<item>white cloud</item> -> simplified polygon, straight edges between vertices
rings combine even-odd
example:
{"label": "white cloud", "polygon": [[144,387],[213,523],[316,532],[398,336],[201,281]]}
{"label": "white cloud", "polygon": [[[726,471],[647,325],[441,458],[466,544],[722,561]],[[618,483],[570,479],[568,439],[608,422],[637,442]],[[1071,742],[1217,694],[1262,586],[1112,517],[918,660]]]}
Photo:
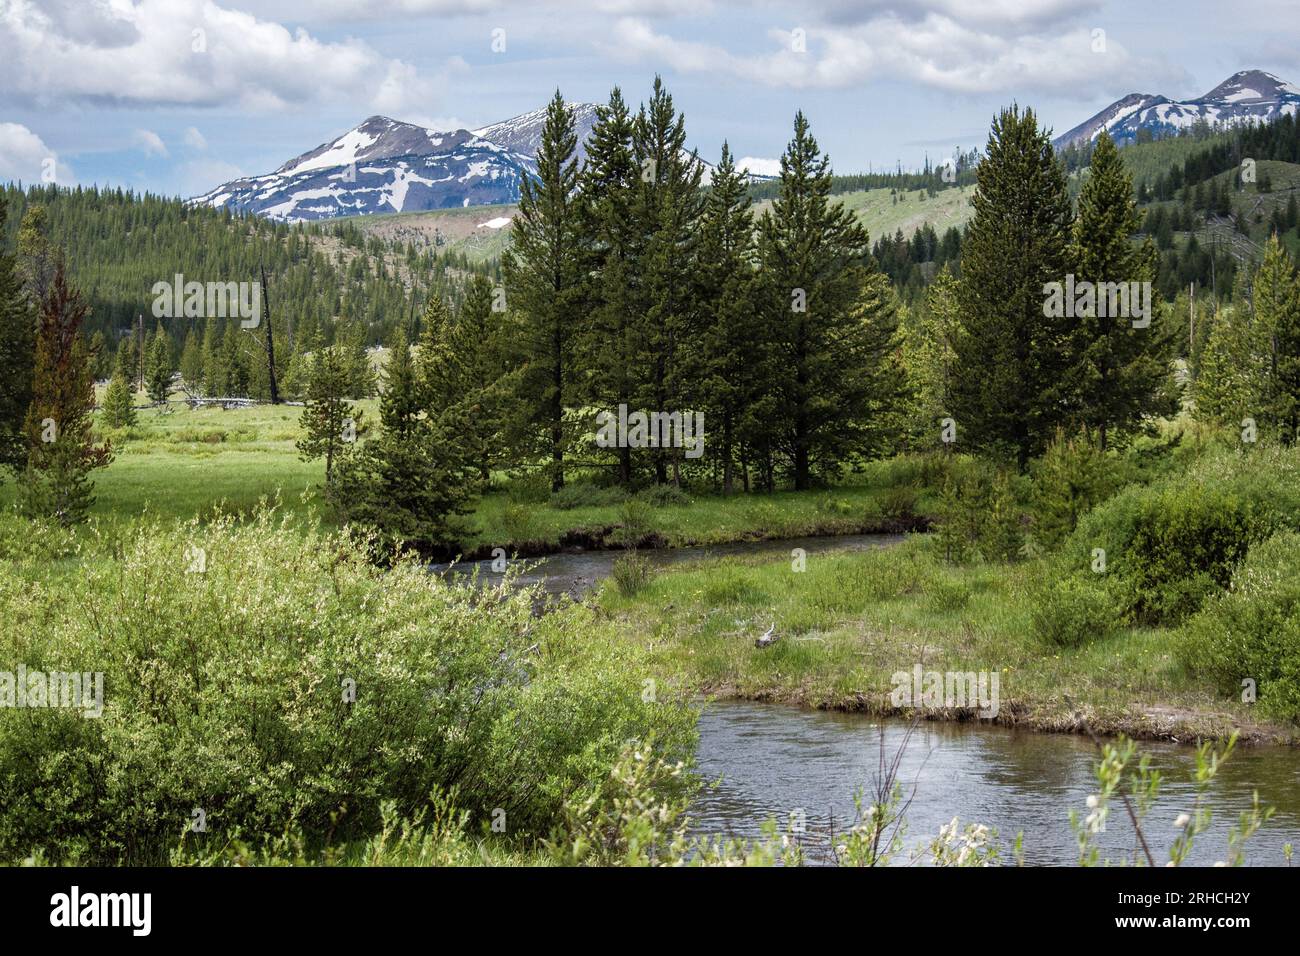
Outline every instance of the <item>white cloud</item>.
{"label": "white cloud", "polygon": [[195,126],[190,126],[185,129],[183,133],[183,141],[185,145],[191,149],[198,151],[206,151],[208,145],[206,139],[200,131]]}
{"label": "white cloud", "polygon": [[1054,93],[1082,98],[1102,92],[1125,92],[1172,76],[1169,68],[1136,58],[1112,36],[1104,53],[1093,52],[1091,28],[1082,27],[1003,35],[963,24],[937,13],[918,21],[907,21],[888,15],[861,26],[806,27],[805,52],[799,52],[792,31],[774,29],[768,33],[775,49],[763,54],[738,55],[716,45],[674,38],[633,17],[619,20],[605,49],[612,55],[664,64],[680,71],[730,75],[745,82],[788,88],[841,88],[862,85],[876,79],[911,81],[952,93]]}
{"label": "white cloud", "polygon": [[218,184],[240,179],[248,175],[240,166],[232,163],[206,158],[200,158],[179,163],[173,173],[177,193],[185,198],[203,194]]}
{"label": "white cloud", "polygon": [[735,165],[739,170],[757,175],[770,176],[780,176],[780,160],[776,159],[752,157],[744,157],[736,160]]}
{"label": "white cloud", "polygon": [[133,136],[133,143],[137,146],[149,157],[157,156],[167,157],[169,152],[165,143],[156,132],[146,129],[137,129]]}
{"label": "white cloud", "polygon": [[323,101],[368,102],[378,96],[391,99],[394,75],[403,89],[418,85],[415,68],[383,56],[361,40],[322,41],[301,28],[295,30],[207,0],[97,0],[92,18],[69,12],[69,0],[0,0],[0,86],[42,104],[71,100],[131,106],[234,106],[255,111]]}
{"label": "white cloud", "polygon": [[14,123],[0,123],[0,182],[20,180],[25,183],[41,183],[49,169],[54,172],[56,182],[62,185],[71,184],[76,181],[70,167],[58,160],[57,154],[46,145],[38,135],[23,125]]}

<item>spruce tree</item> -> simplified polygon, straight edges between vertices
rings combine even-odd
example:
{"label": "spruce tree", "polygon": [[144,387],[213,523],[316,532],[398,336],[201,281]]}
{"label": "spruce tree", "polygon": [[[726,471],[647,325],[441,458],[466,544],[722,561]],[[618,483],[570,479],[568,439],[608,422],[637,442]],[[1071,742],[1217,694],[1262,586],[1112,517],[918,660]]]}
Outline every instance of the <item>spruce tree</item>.
{"label": "spruce tree", "polygon": [[[23,290],[21,277],[14,258],[0,247],[0,465],[16,470],[21,468],[27,457],[28,448],[23,428],[24,418],[33,396],[35,332],[35,315]],[[7,199],[0,193],[0,234],[3,234],[7,213]]]}
{"label": "spruce tree", "polygon": [[97,444],[93,428],[92,414],[95,402],[92,356],[81,331],[88,309],[79,293],[68,285],[62,260],[57,255],[41,306],[36,339],[32,401],[23,424],[29,448],[26,470],[20,485],[19,505],[28,516],[52,518],[67,526],[82,521],[94,500],[90,472],[109,463],[113,454],[108,444]]}
{"label": "spruce tree", "polygon": [[103,422],[109,427],[114,428],[130,427],[136,420],[131,385],[120,365],[114,372],[104,395],[102,407]]}
{"label": "spruce tree", "polygon": [[146,363],[146,389],[151,401],[157,404],[165,403],[169,393],[174,369],[172,359],[170,340],[160,324],[156,328],[153,340],[149,347]]}
{"label": "spruce tree", "polygon": [[763,377],[771,372],[770,339],[762,310],[756,307],[755,243],[752,212],[745,176],[735,166],[728,144],[724,142],[719,164],[714,169],[702,219],[697,276],[703,321],[698,346],[694,351],[692,371],[699,376],[698,390],[707,425],[712,425],[710,456],[721,463],[723,493],[733,492],[737,464],[743,459],[747,436],[766,424],[750,417],[756,403],[762,401]]}
{"label": "spruce tree", "polygon": [[795,118],[794,135],[782,157],[780,191],[760,220],[758,246],[762,279],[761,306],[770,314],[774,337],[774,372],[779,376],[770,383],[781,401],[771,426],[776,429],[795,490],[810,489],[815,477],[832,478],[850,457],[879,448],[882,405],[897,397],[899,384],[892,366],[897,346],[897,312],[888,280],[874,267],[867,234],[851,211],[830,199],[831,179],[829,160],[822,153],[801,111]]}
{"label": "spruce tree", "polygon": [[513,430],[524,456],[543,460],[553,491],[564,487],[565,463],[575,438],[575,424],[565,411],[572,405],[579,386],[575,349],[577,318],[575,307],[580,301],[582,283],[577,185],[575,117],[558,90],[548,108],[537,158],[538,179],[523,182],[518,212],[512,220],[512,246],[503,259],[508,306],[515,321],[512,340],[520,373],[517,378],[518,414]]}
{"label": "spruce tree", "polygon": [[1072,212],[1063,168],[1056,158],[1047,132],[1039,129],[1035,112],[1014,107],[1002,111],[993,123],[983,159],[977,169],[977,187],[972,199],[974,213],[963,242],[959,296],[962,330],[957,340],[953,385],[958,444],[1013,459],[1022,472],[1031,458],[1040,453],[1069,413],[1073,396],[1064,377],[1072,362],[1069,352],[1075,320],[1045,316],[1045,284],[1066,281]]}
{"label": "spruce tree", "polygon": [[1264,396],[1266,418],[1288,444],[1295,442],[1300,424],[1300,278],[1295,265],[1275,235],[1267,241],[1263,260],[1253,280],[1253,296],[1256,318],[1269,345],[1270,361],[1267,370],[1268,383]]}
{"label": "spruce tree", "polygon": [[201,391],[203,387],[203,353],[202,344],[192,327],[187,333],[183,347],[180,362],[180,372],[185,388],[192,391]]}
{"label": "spruce tree", "polygon": [[[642,292],[632,300],[633,335],[640,352],[636,365],[645,369],[632,400],[636,407],[647,411],[687,413],[694,401],[696,378],[690,373],[689,346],[698,333],[698,309],[694,286],[684,279],[695,272],[695,251],[703,202],[700,187],[703,167],[696,156],[686,151],[685,116],[675,111],[672,97],[656,75],[650,101],[640,109],[633,127],[632,149],[638,173],[630,216],[643,244],[635,275]],[[666,482],[670,460],[676,479],[683,452],[657,448],[652,453],[656,483]]]}
{"label": "spruce tree", "polygon": [[1131,239],[1142,221],[1136,207],[1131,177],[1112,139],[1104,130],[1095,142],[1090,169],[1079,196],[1070,255],[1076,282],[1137,284],[1152,291],[1148,302],[1153,312],[1146,327],[1135,327],[1133,315],[1112,316],[1114,302],[1100,302],[1078,319],[1068,357],[1078,418],[1096,436],[1103,452],[1113,437],[1134,431],[1150,416],[1174,414],[1178,406],[1171,361],[1173,346],[1168,325],[1155,319],[1158,306],[1154,293],[1157,253],[1150,240],[1137,247]]}
{"label": "spruce tree", "polygon": [[[596,118],[587,143],[587,157],[581,173],[581,228],[584,244],[586,282],[582,291],[581,308],[587,319],[581,329],[578,350],[586,358],[582,392],[582,403],[597,410],[615,411],[619,405],[631,405],[639,373],[638,339],[640,332],[635,305],[641,284],[638,266],[644,242],[632,210],[638,189],[639,169],[632,152],[634,121],[618,87],[614,88],[606,105],[596,107]],[[632,449],[623,445],[616,449],[618,483],[627,487],[633,480]]]}
{"label": "spruce tree", "polygon": [[953,417],[954,405],[952,383],[956,358],[954,344],[960,329],[958,294],[958,281],[945,263],[927,290],[925,299],[905,337],[906,362],[917,397],[912,430],[921,447],[938,448],[942,436],[941,423],[943,419]]}
{"label": "spruce tree", "polygon": [[306,391],[306,402],[300,419],[303,435],[296,445],[304,462],[325,457],[325,480],[328,487],[333,481],[335,460],[346,443],[354,439],[360,430],[361,413],[346,400],[354,384],[347,354],[337,345],[316,350],[312,360]]}

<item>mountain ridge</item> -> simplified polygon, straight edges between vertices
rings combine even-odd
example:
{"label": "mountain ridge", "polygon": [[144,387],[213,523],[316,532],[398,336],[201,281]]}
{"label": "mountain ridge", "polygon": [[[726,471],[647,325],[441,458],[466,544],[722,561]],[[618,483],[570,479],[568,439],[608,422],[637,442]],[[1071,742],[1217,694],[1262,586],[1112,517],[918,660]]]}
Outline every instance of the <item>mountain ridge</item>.
{"label": "mountain ridge", "polygon": [[1300,88],[1266,71],[1252,69],[1236,72],[1201,97],[1179,101],[1158,94],[1130,93],[1054,139],[1057,149],[1092,141],[1104,128],[1121,146],[1136,141],[1143,130],[1155,137],[1169,135],[1202,122],[1212,126],[1231,126],[1251,122],[1266,122],[1286,114],[1295,115],[1300,111]]}

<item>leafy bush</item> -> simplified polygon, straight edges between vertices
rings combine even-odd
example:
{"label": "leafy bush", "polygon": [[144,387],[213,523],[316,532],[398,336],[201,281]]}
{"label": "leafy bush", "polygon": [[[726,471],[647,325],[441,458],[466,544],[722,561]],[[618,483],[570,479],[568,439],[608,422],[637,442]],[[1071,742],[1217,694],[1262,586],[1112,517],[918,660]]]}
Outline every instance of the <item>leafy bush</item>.
{"label": "leafy bush", "polygon": [[639,493],[638,498],[653,507],[687,506],[692,503],[691,498],[678,486],[665,484],[652,486]]}
{"label": "leafy bush", "polygon": [[1048,548],[1056,548],[1074,529],[1082,515],[1114,492],[1118,484],[1117,466],[1085,435],[1067,437],[1059,431],[1057,436],[1034,466],[1034,533],[1037,543]]}
{"label": "leafy bush", "polygon": [[1281,719],[1300,720],[1300,581],[1295,572],[1300,566],[1300,535],[1287,531],[1254,546],[1232,576],[1229,590],[1207,601],[1202,610],[1187,622],[1179,647],[1180,660],[1192,673],[1212,681],[1224,693],[1240,695],[1243,680],[1254,680],[1259,708],[1264,714]]}
{"label": "leafy bush", "polygon": [[880,506],[882,515],[886,518],[893,520],[906,520],[915,517],[919,495],[918,489],[912,485],[897,485],[887,489],[882,497]]}
{"label": "leafy bush", "polygon": [[929,604],[937,610],[944,612],[953,612],[961,610],[967,606],[971,597],[971,589],[964,581],[951,579],[945,576],[937,576],[926,585],[926,592]]}
{"label": "leafy bush", "polygon": [[[38,848],[65,862],[158,862],[182,841],[196,849],[237,839],[258,841],[298,829],[315,839],[363,838],[379,831],[387,801],[404,817],[417,814],[436,792],[451,794],[477,830],[500,808],[512,837],[543,836],[573,792],[607,772],[627,739],[654,733],[668,759],[687,756],[694,737],[694,714],[675,701],[642,702],[641,685],[649,665],[631,643],[603,640],[591,610],[571,604],[534,618],[530,592],[503,596],[445,583],[413,561],[378,569],[369,546],[345,535],[289,529],[262,512],[253,522],[147,529],[118,552],[82,556],[76,568],[21,558],[0,564],[0,659],[35,670],[104,673],[103,712],[97,720],[72,709],[0,707],[0,861],[23,858]],[[207,834],[188,832],[195,807],[206,814]],[[194,565],[193,548],[203,548],[204,561]]]}
{"label": "leafy bush", "polygon": [[1154,624],[1174,623],[1195,610],[1206,596],[1228,585],[1234,567],[1252,543],[1268,535],[1278,519],[1267,504],[1219,482],[1189,482],[1170,481],[1150,488],[1130,487],[1082,519],[1067,548],[1077,568],[1090,567],[1096,548],[1104,551],[1107,575],[1118,579],[1123,611],[1134,620]]}
{"label": "leafy bush", "polygon": [[1078,574],[1070,574],[1053,579],[1040,588],[1034,599],[1031,615],[1032,627],[1036,635],[1050,644],[1065,647],[1079,646],[1091,640],[1107,637],[1117,629],[1120,623],[1120,614],[1113,597],[1101,583],[1092,581]]}
{"label": "leafy bush", "polygon": [[977,557],[985,560],[1008,561],[1014,559],[1020,552],[1024,539],[1021,523],[1021,514],[1010,476],[989,470],[971,472],[961,477],[952,477],[945,483],[940,503],[938,527],[940,543],[948,560],[960,563]]}
{"label": "leafy bush", "polygon": [[537,525],[535,510],[527,504],[516,502],[510,502],[503,507],[500,519],[501,525],[511,542],[520,543],[531,540]]}
{"label": "leafy bush", "polygon": [[652,509],[649,504],[638,498],[626,500],[620,510],[620,540],[624,547],[634,548],[652,531]]}
{"label": "leafy bush", "polygon": [[651,573],[650,561],[634,549],[621,553],[612,564],[611,575],[620,593],[626,597],[632,597],[642,591],[650,579]]}
{"label": "leafy bush", "polygon": [[591,482],[570,482],[558,491],[551,494],[549,501],[552,508],[559,510],[569,510],[585,507],[601,507],[621,504],[628,496],[624,489],[616,487],[602,487]]}

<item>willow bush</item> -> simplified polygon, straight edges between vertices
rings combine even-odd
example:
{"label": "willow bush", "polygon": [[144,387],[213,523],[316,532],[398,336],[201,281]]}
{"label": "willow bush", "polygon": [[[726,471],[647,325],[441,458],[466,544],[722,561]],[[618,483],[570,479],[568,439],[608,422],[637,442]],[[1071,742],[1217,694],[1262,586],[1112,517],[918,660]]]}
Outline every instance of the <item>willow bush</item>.
{"label": "willow bush", "polygon": [[688,758],[694,741],[694,714],[684,702],[641,699],[648,668],[635,648],[602,639],[592,611],[572,603],[534,617],[533,594],[447,584],[411,560],[379,567],[367,542],[345,533],[291,527],[264,510],[249,520],[147,527],[112,542],[97,542],[91,529],[83,546],[32,547],[18,534],[0,534],[0,670],[103,672],[103,713],[96,719],[73,709],[0,707],[0,861],[40,852],[50,859],[105,863],[160,862],[182,842],[199,850],[233,840],[251,844],[293,830],[326,840],[366,838],[381,830],[385,806],[416,815],[435,794],[449,794],[476,829],[523,842],[545,835],[566,801],[589,780],[605,776],[627,739],[653,734],[667,759]]}

